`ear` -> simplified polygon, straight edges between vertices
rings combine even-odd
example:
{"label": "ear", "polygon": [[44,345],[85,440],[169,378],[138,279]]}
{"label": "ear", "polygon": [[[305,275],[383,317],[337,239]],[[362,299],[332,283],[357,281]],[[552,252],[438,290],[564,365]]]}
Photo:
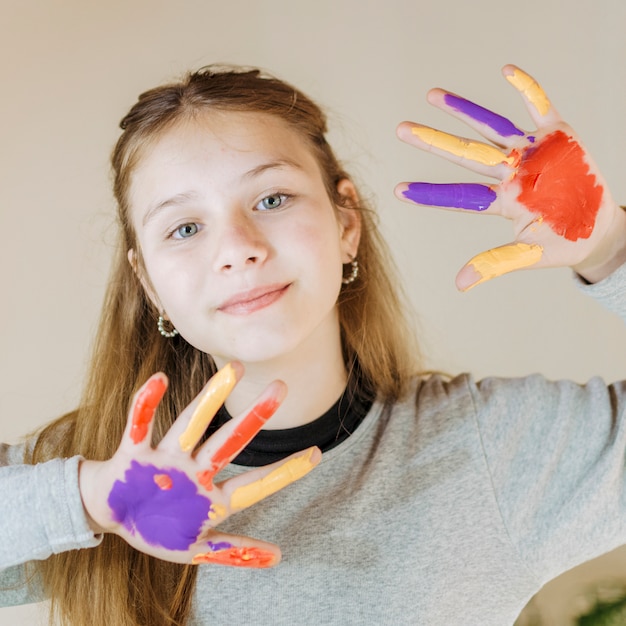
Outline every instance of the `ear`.
{"label": "ear", "polygon": [[129,249],[127,253],[127,258],[133,270],[140,282],[144,290],[145,294],[159,312],[164,311],[155,293],[149,280],[146,275],[142,265],[139,261],[137,252],[133,249]]}
{"label": "ear", "polygon": [[344,257],[343,262],[348,263],[352,261],[357,255],[361,231],[361,215],[357,208],[360,205],[358,193],[353,183],[349,179],[343,178],[337,184],[337,191],[342,200],[340,205],[337,206],[338,222],[340,227],[341,245]]}

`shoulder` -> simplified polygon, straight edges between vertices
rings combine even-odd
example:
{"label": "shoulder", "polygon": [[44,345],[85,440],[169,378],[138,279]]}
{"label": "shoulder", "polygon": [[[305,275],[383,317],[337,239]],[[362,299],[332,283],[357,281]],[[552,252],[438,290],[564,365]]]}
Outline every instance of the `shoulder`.
{"label": "shoulder", "polygon": [[606,405],[612,396],[623,396],[622,384],[608,386],[599,378],[590,379],[585,385],[567,380],[552,381],[537,373],[525,377],[511,378],[488,377],[477,381],[471,374],[465,373],[453,377],[437,374],[415,377],[408,393],[390,407],[392,415],[417,420],[424,426],[428,422],[440,427],[470,420],[476,422],[479,428],[490,428],[494,422],[506,422],[510,424],[517,419],[529,420],[547,417],[566,412],[579,413],[584,406],[590,411],[592,406]]}
{"label": "shoulder", "polygon": [[442,411],[448,411],[452,408],[466,409],[472,406],[473,389],[477,386],[470,374],[464,373],[453,377],[439,373],[415,376],[407,393],[392,405],[394,412],[425,415],[430,414],[436,414]]}

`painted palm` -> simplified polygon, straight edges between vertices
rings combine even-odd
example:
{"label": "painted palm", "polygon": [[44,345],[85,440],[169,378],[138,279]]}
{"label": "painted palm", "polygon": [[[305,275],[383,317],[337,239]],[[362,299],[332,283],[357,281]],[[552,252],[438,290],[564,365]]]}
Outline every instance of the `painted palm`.
{"label": "painted palm", "polygon": [[463,267],[457,277],[457,286],[463,290],[511,271],[531,267],[549,267],[569,265],[575,268],[593,265],[595,248],[605,241],[619,209],[611,198],[605,183],[574,131],[564,123],[542,89],[534,79],[517,67],[509,65],[503,68],[503,75],[521,94],[537,129],[526,132],[506,118],[459,96],[440,89],[431,89],[427,98],[434,105],[465,122],[491,143],[460,137],[411,122],[403,122],[398,129],[399,137],[410,144],[444,157],[472,171],[497,179],[493,184],[469,183],[436,184],[425,182],[402,183],[396,190],[400,198],[415,203],[477,213],[501,215],[513,221],[514,241],[477,254]]}

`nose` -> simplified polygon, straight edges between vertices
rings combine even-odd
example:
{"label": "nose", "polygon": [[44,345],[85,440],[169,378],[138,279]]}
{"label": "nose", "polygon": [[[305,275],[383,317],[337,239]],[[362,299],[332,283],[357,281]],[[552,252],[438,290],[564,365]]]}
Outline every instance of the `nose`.
{"label": "nose", "polygon": [[255,265],[263,264],[269,253],[269,248],[267,240],[256,224],[253,218],[245,215],[236,215],[228,218],[218,232],[214,240],[217,252],[214,261],[214,271],[219,272],[234,272],[243,270]]}

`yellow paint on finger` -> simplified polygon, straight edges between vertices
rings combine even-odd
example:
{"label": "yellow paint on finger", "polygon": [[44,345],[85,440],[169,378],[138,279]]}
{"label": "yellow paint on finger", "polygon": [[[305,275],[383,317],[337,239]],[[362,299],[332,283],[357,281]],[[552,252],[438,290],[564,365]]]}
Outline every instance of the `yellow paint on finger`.
{"label": "yellow paint on finger", "polygon": [[506,79],[519,91],[526,96],[529,101],[537,110],[542,115],[546,115],[551,107],[550,101],[541,86],[529,75],[518,68],[517,67],[511,75],[506,75]]}
{"label": "yellow paint on finger", "polygon": [[213,522],[217,522],[218,520],[222,520],[226,517],[227,513],[227,508],[220,504],[213,503],[210,509],[208,514],[208,518]]}
{"label": "yellow paint on finger", "polygon": [[533,265],[539,261],[542,257],[543,251],[543,247],[537,244],[517,243],[489,250],[482,253],[473,258],[469,263],[476,272],[480,275],[480,280],[472,284],[470,288],[475,286],[481,283],[509,272],[525,268]]}
{"label": "yellow paint on finger", "polygon": [[233,492],[231,500],[231,509],[240,510],[249,507],[299,479],[308,473],[316,465],[310,461],[316,448],[312,448],[304,455],[291,459],[262,478],[258,480],[238,488]]}
{"label": "yellow paint on finger", "polygon": [[180,447],[185,452],[192,450],[201,438],[218,410],[232,390],[237,381],[235,371],[230,363],[215,374],[191,417],[188,426],[179,438]]}
{"label": "yellow paint on finger", "polygon": [[514,159],[497,148],[481,142],[465,139],[440,131],[426,127],[412,127],[412,133],[427,144],[456,156],[490,166],[494,166],[503,163],[513,164]]}

